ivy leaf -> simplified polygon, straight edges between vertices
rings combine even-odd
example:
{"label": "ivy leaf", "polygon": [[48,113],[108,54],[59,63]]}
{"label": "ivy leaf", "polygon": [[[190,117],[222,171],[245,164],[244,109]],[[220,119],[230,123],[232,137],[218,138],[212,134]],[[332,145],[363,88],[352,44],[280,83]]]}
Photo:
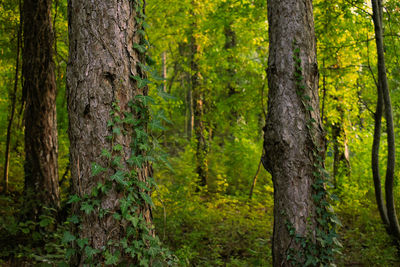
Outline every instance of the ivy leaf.
{"label": "ivy leaf", "polygon": [[140,266],[149,266],[148,259],[147,259],[143,257],[140,261]]}
{"label": "ivy leaf", "polygon": [[53,220],[51,217],[45,216],[40,216],[41,220],[40,220],[39,224],[41,227],[45,227],[51,224]]}
{"label": "ivy leaf", "polygon": [[65,244],[73,241],[77,238],[75,236],[68,231],[67,231],[66,232],[65,231],[63,235],[62,242]]}
{"label": "ivy leaf", "polygon": [[108,251],[106,251],[104,257],[105,255],[105,260],[106,260],[105,264],[108,265],[114,265],[118,263],[119,259],[119,253],[114,253],[114,255],[112,254]]}
{"label": "ivy leaf", "polygon": [[121,129],[118,127],[113,127],[113,131],[112,129],[113,134],[120,135],[121,133]]}
{"label": "ivy leaf", "polygon": [[154,205],[151,199],[151,197],[147,194],[143,192],[140,192],[140,195],[144,201],[148,204],[153,207]]}
{"label": "ivy leaf", "polygon": [[155,130],[165,130],[165,127],[162,126],[160,121],[158,120],[152,120],[149,124],[150,129]]}
{"label": "ivy leaf", "polygon": [[75,249],[71,248],[67,248],[66,255],[64,256],[68,259],[73,256],[76,252]]}
{"label": "ivy leaf", "polygon": [[146,72],[150,70],[150,67],[147,65],[140,62],[137,63],[138,65],[141,69],[142,70]]}
{"label": "ivy leaf", "polygon": [[139,45],[141,44],[134,43],[133,46],[133,48],[137,50],[139,53],[144,54],[146,51],[147,50],[145,46],[143,45]]}
{"label": "ivy leaf", "polygon": [[67,204],[75,203],[80,201],[82,199],[76,195],[72,195],[68,201]]}
{"label": "ivy leaf", "polygon": [[118,145],[113,146],[113,150],[116,151],[122,151],[123,150],[123,146],[120,144],[116,144]]}
{"label": "ivy leaf", "polygon": [[135,99],[138,100],[142,102],[144,106],[148,106],[149,102],[150,104],[154,104],[156,103],[154,99],[150,96],[146,95],[137,95],[136,94]]}
{"label": "ivy leaf", "polygon": [[147,133],[143,130],[139,128],[136,128],[135,130],[137,138],[139,139],[143,137],[147,137]]}
{"label": "ivy leaf", "polygon": [[79,223],[79,217],[76,215],[71,215],[67,220],[67,221],[75,224]]}
{"label": "ivy leaf", "polygon": [[98,253],[99,253],[99,250],[97,249],[95,249],[89,246],[86,246],[85,249],[85,253],[88,257],[89,259],[91,258]]}
{"label": "ivy leaf", "polygon": [[107,159],[111,159],[111,155],[112,156],[110,151],[106,150],[108,149],[103,149],[101,153],[102,155],[103,156],[107,158]]}
{"label": "ivy leaf", "polygon": [[78,239],[76,240],[78,245],[82,250],[84,246],[88,244],[88,238],[84,238],[82,239]]}
{"label": "ivy leaf", "polygon": [[117,171],[117,172],[109,178],[114,181],[115,181],[120,184],[124,186],[127,186],[128,185],[127,181],[124,180],[125,176],[125,172],[121,171]]}
{"label": "ivy leaf", "polygon": [[107,170],[108,169],[104,168],[98,164],[96,163],[92,163],[92,176],[95,176]]}
{"label": "ivy leaf", "polygon": [[118,213],[114,213],[113,216],[114,219],[118,221],[121,220],[121,215]]}
{"label": "ivy leaf", "polygon": [[137,122],[134,117],[132,113],[126,113],[123,122],[124,123],[131,125],[136,125],[136,121]]}
{"label": "ivy leaf", "polygon": [[141,155],[136,156],[132,155],[128,160],[129,161],[127,161],[130,166],[135,166],[139,168],[142,167],[143,161],[143,156]]}
{"label": "ivy leaf", "polygon": [[94,208],[93,205],[92,205],[87,202],[83,202],[81,208],[79,209],[83,211],[87,214],[90,214],[93,210],[94,212]]}

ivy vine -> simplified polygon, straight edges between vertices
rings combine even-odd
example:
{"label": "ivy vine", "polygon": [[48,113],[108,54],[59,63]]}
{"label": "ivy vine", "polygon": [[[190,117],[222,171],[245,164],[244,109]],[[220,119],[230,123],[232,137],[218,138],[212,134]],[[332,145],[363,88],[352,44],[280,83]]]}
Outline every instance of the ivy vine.
{"label": "ivy vine", "polygon": [[[126,231],[124,237],[119,240],[110,240],[101,250],[92,248],[89,243],[87,238],[80,239],[69,231],[64,232],[62,243],[69,245],[66,255],[67,259],[75,255],[86,255],[85,263],[92,265],[98,264],[93,259],[95,255],[101,255],[106,265],[113,265],[126,264],[123,259],[130,258],[129,263],[135,262],[135,266],[159,266],[172,265],[175,261],[174,256],[166,249],[161,246],[161,242],[154,233],[153,226],[147,222],[141,211],[154,206],[151,197],[151,192],[156,185],[154,178],[149,176],[143,179],[140,173],[144,168],[151,169],[151,165],[156,159],[151,138],[148,133],[148,128],[160,128],[159,116],[151,114],[149,106],[155,103],[154,99],[147,95],[137,95],[128,104],[130,111],[122,111],[118,101],[113,101],[108,126],[111,134],[107,138],[111,145],[111,149],[103,149],[101,153],[102,161],[105,166],[95,162],[92,163],[91,176],[111,174],[105,180],[93,187],[91,193],[82,197],[75,195],[71,196],[68,203],[78,205],[80,210],[89,215],[95,211],[100,219],[107,215],[111,215],[116,226],[121,225]],[[147,77],[155,73],[150,66],[153,62],[146,54],[150,45],[146,38],[145,30],[149,25],[145,22],[144,5],[144,0],[132,1],[136,13],[137,33],[140,37],[140,43],[132,43],[139,56],[139,60],[148,64],[138,63],[138,74],[130,77],[135,82],[138,89],[144,89],[150,82]],[[112,211],[101,207],[101,199],[109,193],[112,188],[116,188],[120,196],[118,209]],[[117,141],[130,135],[130,152],[126,152],[123,146]],[[78,215],[74,214],[68,218],[67,222],[79,227],[81,219]]]}
{"label": "ivy vine", "polygon": [[[313,146],[314,178],[312,199],[315,205],[315,219],[308,218],[308,227],[306,236],[297,234],[293,225],[288,218],[286,221],[286,226],[289,233],[298,245],[299,243],[302,250],[296,251],[290,248],[286,258],[296,266],[300,265],[305,266],[333,266],[335,254],[340,253],[341,244],[338,239],[337,228],[341,224],[332,207],[331,203],[337,201],[337,197],[329,192],[327,189],[330,185],[329,180],[329,175],[324,166],[324,161],[321,155],[322,148],[317,142],[312,131],[318,127],[315,120],[311,114],[314,110],[311,104],[311,97],[306,94],[306,87],[302,73],[300,54],[300,49],[297,45],[296,41],[294,41],[293,57],[295,69],[296,93],[300,98],[307,115],[307,125],[309,136]],[[311,221],[315,221],[313,228]]]}

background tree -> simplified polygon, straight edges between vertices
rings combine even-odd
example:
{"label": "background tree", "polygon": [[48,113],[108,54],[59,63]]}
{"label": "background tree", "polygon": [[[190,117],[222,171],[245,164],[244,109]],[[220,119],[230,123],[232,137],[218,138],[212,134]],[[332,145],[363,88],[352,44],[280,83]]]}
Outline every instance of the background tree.
{"label": "background tree", "polygon": [[25,120],[25,179],[26,209],[29,215],[35,217],[41,206],[45,205],[58,209],[60,200],[58,182],[58,147],[56,113],[56,90],[53,55],[53,49],[54,35],[52,25],[51,16],[52,0],[32,1],[24,1],[23,7],[24,23],[24,41],[22,74],[24,79],[23,88],[23,93],[26,102],[24,122]]}
{"label": "background tree", "polygon": [[[377,105],[375,115],[375,127],[372,158],[372,167],[376,198],[379,212],[383,222],[387,228],[389,234],[399,243],[400,237],[400,228],[396,212],[393,191],[395,167],[395,138],[393,117],[392,106],[386,71],[384,51],[383,30],[383,12],[382,1],[378,0],[372,0],[371,2],[373,9],[373,20],[375,31],[375,36],[378,61],[378,81],[377,85],[378,97]],[[381,189],[381,184],[379,170],[379,147],[381,131],[381,121],[383,114],[383,110],[384,110],[386,122],[387,142],[388,146],[386,177],[385,183],[386,209],[383,205],[383,201]]]}

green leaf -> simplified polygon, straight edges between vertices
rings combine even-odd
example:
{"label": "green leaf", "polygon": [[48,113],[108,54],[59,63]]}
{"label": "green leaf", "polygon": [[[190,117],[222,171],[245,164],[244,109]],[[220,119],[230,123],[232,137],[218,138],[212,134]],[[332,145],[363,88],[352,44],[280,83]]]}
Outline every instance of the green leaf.
{"label": "green leaf", "polygon": [[71,215],[67,220],[67,221],[72,223],[77,224],[79,223],[79,217],[76,215]]}
{"label": "green leaf", "polygon": [[135,131],[137,138],[140,139],[143,137],[147,137],[147,133],[143,130],[139,128],[136,128]]}
{"label": "green leaf", "polygon": [[113,146],[113,150],[116,151],[122,151],[123,150],[123,146],[121,144],[117,144]]}
{"label": "green leaf", "polygon": [[95,249],[89,246],[86,246],[85,249],[85,254],[89,257],[87,258],[91,258],[95,255],[100,252],[98,249]]}
{"label": "green leaf", "polygon": [[95,176],[107,170],[108,169],[104,168],[98,164],[96,163],[92,163],[92,176]]}
{"label": "green leaf", "polygon": [[113,216],[113,218],[117,220],[117,221],[121,220],[121,215],[118,213],[114,213]]}
{"label": "green leaf", "polygon": [[66,232],[65,231],[63,235],[62,242],[65,244],[73,241],[77,238],[75,236],[68,231],[67,231]]}
{"label": "green leaf", "polygon": [[111,159],[112,154],[111,153],[111,152],[106,149],[103,149],[101,153],[102,155],[103,156],[107,158],[107,159]]}
{"label": "green leaf", "polygon": [[118,127],[113,127],[113,131],[112,129],[113,134],[120,135],[121,133],[121,129]]}
{"label": "green leaf", "polygon": [[150,196],[147,194],[143,192],[140,192],[140,195],[146,203],[153,207],[154,205],[152,201]]}
{"label": "green leaf", "polygon": [[49,225],[53,222],[53,219],[51,217],[45,216],[41,216],[40,215],[41,219],[39,223],[39,224],[41,227],[45,227]]}
{"label": "green leaf", "polygon": [[84,246],[88,244],[88,238],[84,238],[82,239],[77,239],[76,241],[78,245],[82,250]]}
{"label": "green leaf", "polygon": [[108,265],[114,265],[118,263],[120,255],[120,252],[118,251],[114,252],[113,254],[108,251],[106,251],[104,255],[106,261],[105,264]]}
{"label": "green leaf", "polygon": [[156,103],[154,99],[150,96],[146,95],[137,95],[136,94],[135,99],[138,100],[144,104],[144,106],[148,106],[148,104],[154,104]]}
{"label": "green leaf", "polygon": [[75,249],[69,247],[68,249],[67,247],[66,256],[64,256],[68,259],[76,253]]}
{"label": "green leaf", "polygon": [[117,172],[109,178],[114,181],[115,181],[120,184],[127,187],[128,183],[129,182],[125,181],[125,172],[121,171],[117,171]]}
{"label": "green leaf", "polygon": [[94,208],[93,205],[92,205],[87,202],[83,202],[81,208],[79,209],[83,211],[87,214],[90,214],[93,210],[94,212]]}
{"label": "green leaf", "polygon": [[76,195],[72,195],[68,201],[67,204],[75,203],[80,201],[82,199]]}
{"label": "green leaf", "polygon": [[133,48],[137,50],[139,53],[144,54],[146,51],[147,50],[145,46],[143,45],[139,45],[141,44],[134,43],[133,46]]}
{"label": "green leaf", "polygon": [[144,161],[143,160],[143,156],[141,155],[137,155],[139,156],[132,155],[127,161],[130,166],[135,166],[139,168],[141,168]]}

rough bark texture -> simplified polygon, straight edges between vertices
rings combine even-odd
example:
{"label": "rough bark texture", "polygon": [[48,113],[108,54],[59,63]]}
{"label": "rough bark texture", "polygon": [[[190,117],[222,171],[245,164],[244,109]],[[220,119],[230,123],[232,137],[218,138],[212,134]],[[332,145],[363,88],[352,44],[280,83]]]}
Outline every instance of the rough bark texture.
{"label": "rough bark texture", "polygon": [[[383,98],[384,108],[386,119],[386,125],[388,149],[386,177],[385,183],[386,201],[387,214],[390,227],[390,231],[393,237],[399,242],[400,240],[400,229],[395,208],[393,190],[395,166],[395,141],[393,117],[390,94],[388,86],[385,63],[382,20],[383,12],[381,0],[372,0],[371,2],[373,9],[373,18],[378,60],[378,106],[381,97]],[[380,177],[376,175],[376,169],[374,172],[374,180],[376,192],[376,196],[379,204],[379,189],[377,186],[377,178]],[[381,216],[385,223],[384,216],[380,207],[378,206],[380,210]],[[374,149],[376,145],[378,150],[374,153],[379,153],[379,144],[378,145],[374,143]],[[380,121],[379,114],[378,112],[376,119]],[[374,137],[378,138],[376,131]],[[375,141],[379,142],[379,139]],[[375,168],[379,168],[376,165]]]}
{"label": "rough bark texture", "polygon": [[[41,206],[45,205],[58,208],[59,204],[58,169],[58,149],[57,134],[56,111],[56,89],[53,56],[53,41],[54,36],[51,21],[50,13],[52,4],[52,0],[25,0],[23,5],[24,19],[24,44],[22,74],[24,79],[23,90],[26,95],[25,124],[25,150],[26,154],[25,171],[25,193],[27,196],[27,203],[24,207],[28,209],[29,216],[35,217]],[[37,202],[29,200],[37,200]]]}
{"label": "rough bark texture", "polygon": [[[273,245],[273,266],[292,266],[287,257],[290,250],[298,251],[302,249],[288,230],[288,224],[295,230],[295,234],[312,238],[315,236],[315,231],[307,229],[315,229],[315,205],[312,198],[314,177],[313,173],[315,160],[313,153],[317,146],[324,149],[324,141],[319,110],[318,83],[318,75],[312,5],[312,0],[299,1],[295,0],[268,0],[269,37],[270,43],[269,52],[268,75],[269,94],[268,105],[268,113],[264,130],[264,141],[265,157],[263,161],[266,168],[272,175],[274,186],[274,222]],[[307,111],[297,91],[295,70],[294,51],[297,47],[301,61],[303,81],[305,86],[304,94],[311,98],[308,103],[314,111]],[[311,130],[306,127],[312,117],[315,121]]]}
{"label": "rough bark texture", "polygon": [[[125,0],[121,1],[113,0],[92,1],[82,0],[68,0],[69,24],[70,56],[67,71],[67,93],[68,99],[71,175],[75,193],[81,197],[90,193],[92,188],[99,182],[103,182],[115,172],[111,169],[104,173],[92,177],[91,164],[96,163],[102,166],[107,166],[106,159],[101,157],[102,149],[112,151],[112,144],[106,137],[113,134],[107,124],[111,119],[112,104],[118,102],[122,114],[126,112],[132,112],[129,103],[137,95],[147,95],[147,87],[139,89],[136,81],[131,76],[145,76],[138,64],[145,61],[144,56],[133,48],[134,43],[140,44],[139,26],[136,22],[135,1]],[[112,189],[101,198],[100,207],[110,212],[102,217],[96,211],[88,215],[80,211],[78,206],[74,206],[74,213],[80,215],[82,219],[77,235],[81,238],[88,238],[89,246],[101,250],[111,240],[119,241],[126,234],[126,225],[119,223],[112,218],[112,214],[119,210],[121,194],[117,189],[114,181]],[[121,160],[127,171],[130,171],[127,162],[132,153],[131,141],[132,127],[127,126],[120,130],[126,132],[113,142],[122,146],[123,156]],[[145,204],[138,207],[137,211],[148,223],[152,222],[150,205]],[[146,181],[151,171],[150,165],[146,164],[137,170],[139,181]],[[83,265],[86,255],[80,255],[74,264],[79,266]],[[100,263],[105,261],[100,255],[96,255],[92,262]]]}

